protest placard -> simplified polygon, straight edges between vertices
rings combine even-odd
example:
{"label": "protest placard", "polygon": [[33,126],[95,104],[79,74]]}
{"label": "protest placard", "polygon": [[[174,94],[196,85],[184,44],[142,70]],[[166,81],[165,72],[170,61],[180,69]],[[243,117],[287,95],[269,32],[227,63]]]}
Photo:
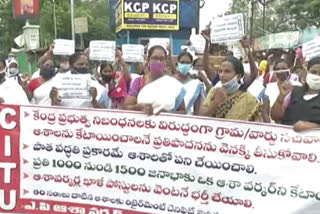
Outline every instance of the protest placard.
{"label": "protest placard", "polygon": [[57,39],[55,40],[54,41],[54,45],[53,54],[56,55],[67,55],[67,56],[71,55],[75,53],[75,42],[73,40]]}
{"label": "protest placard", "polygon": [[191,50],[195,51],[195,53],[202,54],[204,53],[205,48],[205,44],[206,42],[202,35],[193,35],[191,39],[190,37],[191,45]]}
{"label": "protest placard", "polygon": [[122,48],[123,58],[125,62],[144,62],[144,46],[142,45],[132,45],[124,44],[126,45],[122,45]]}
{"label": "protest placard", "polygon": [[78,75],[66,74],[64,75],[59,75],[57,78],[57,84],[58,82],[57,88],[59,91],[59,96],[63,99],[90,99],[91,97],[89,92],[90,86],[91,75],[89,74],[80,74]]}
{"label": "protest placard", "polygon": [[0,213],[30,213],[34,214],[59,213],[63,210],[67,213],[95,214],[100,213],[130,214],[135,213],[154,213],[165,214],[169,213],[254,214],[268,214],[272,213],[291,214],[303,214],[310,213],[315,205],[320,203],[320,175],[316,172],[319,167],[320,143],[319,129],[303,133],[296,133],[289,127],[278,125],[221,120],[217,119],[166,114],[155,117],[151,117],[135,112],[27,106],[0,105],[0,137],[3,147],[0,154],[0,168],[6,168],[0,172]]}
{"label": "protest placard", "polygon": [[305,59],[308,61],[315,57],[320,56],[320,37],[318,37],[306,43],[304,43],[302,48],[303,56],[307,58]]}
{"label": "protest placard", "polygon": [[231,15],[214,18],[211,23],[211,42],[214,43],[219,43],[235,41],[240,40],[245,34],[244,21],[243,14],[235,14]]}
{"label": "protest placard", "polygon": [[96,40],[98,41],[90,41],[90,51],[89,56],[90,60],[105,61],[111,62],[115,60],[115,56],[116,42],[114,41],[102,41]]}
{"label": "protest placard", "polygon": [[156,46],[161,46],[166,50],[167,50],[170,44],[170,39],[168,38],[151,38],[149,39],[148,50],[153,47]]}

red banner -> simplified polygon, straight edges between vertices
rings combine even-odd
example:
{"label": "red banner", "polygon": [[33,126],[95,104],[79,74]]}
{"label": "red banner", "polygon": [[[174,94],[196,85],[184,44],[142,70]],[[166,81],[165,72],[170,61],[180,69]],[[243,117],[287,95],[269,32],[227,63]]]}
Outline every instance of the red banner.
{"label": "red banner", "polygon": [[38,0],[14,0],[14,18],[23,19],[30,19],[39,18],[40,15],[39,10],[39,5],[40,1]]}

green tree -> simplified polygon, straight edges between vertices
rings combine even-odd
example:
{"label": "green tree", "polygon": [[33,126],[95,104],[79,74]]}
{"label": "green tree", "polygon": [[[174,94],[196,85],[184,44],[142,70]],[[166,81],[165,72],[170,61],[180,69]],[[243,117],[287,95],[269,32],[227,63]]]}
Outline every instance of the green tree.
{"label": "green tree", "polygon": [[1,4],[0,5],[0,55],[7,55],[10,50],[10,48],[15,47],[16,47],[14,43],[13,39],[18,36],[22,33],[22,28],[25,22],[22,20],[16,20],[14,19],[12,14],[13,10],[12,9],[13,5],[12,1],[6,1],[5,3]]}
{"label": "green tree", "polygon": [[[109,9],[108,0],[96,0],[92,1],[88,0],[75,0],[75,17],[88,17],[88,33],[83,34],[84,43],[87,47],[90,40],[115,40],[115,33],[109,28]],[[7,3],[0,5],[0,53],[7,54],[11,48],[17,47],[14,43],[13,39],[22,33],[22,28],[25,24],[25,20],[17,20],[13,18],[12,11],[12,1],[8,1]],[[54,41],[54,15],[53,11],[54,5],[52,0],[42,0],[40,3],[40,19],[34,20],[30,20],[30,24],[40,25],[40,41],[41,47],[46,47]],[[57,27],[57,38],[71,39],[71,24],[70,1],[66,0],[55,0]],[[80,43],[80,39],[79,35],[76,35],[76,41],[78,45]]]}
{"label": "green tree", "polygon": [[[320,27],[320,0],[274,0],[266,6],[265,27],[265,32],[262,28],[263,24],[263,20],[262,5],[256,0],[255,0],[254,15],[254,36],[257,37],[264,35],[266,33],[275,33],[287,31],[301,30],[310,27]],[[244,13],[248,14],[249,8],[249,0],[233,0],[230,6],[230,11],[233,13]]]}

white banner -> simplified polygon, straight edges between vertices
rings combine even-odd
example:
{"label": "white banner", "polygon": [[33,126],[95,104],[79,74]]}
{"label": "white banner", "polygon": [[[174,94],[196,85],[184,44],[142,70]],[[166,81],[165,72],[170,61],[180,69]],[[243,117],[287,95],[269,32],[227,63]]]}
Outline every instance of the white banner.
{"label": "white banner", "polygon": [[219,43],[235,41],[239,40],[245,35],[244,22],[244,18],[243,14],[235,14],[231,15],[214,18],[211,23],[211,42],[214,43]]}
{"label": "white banner", "polygon": [[121,46],[123,47],[122,48],[123,58],[125,62],[144,62],[144,46],[142,45],[131,45],[125,44]]}
{"label": "white banner", "polygon": [[55,40],[54,41],[54,45],[53,54],[56,55],[67,55],[67,56],[71,55],[75,53],[75,42],[73,40],[57,39]]}
{"label": "white banner", "polygon": [[116,41],[91,41],[90,44],[90,51],[89,56],[90,60],[105,61],[111,62],[115,60]]}
{"label": "white banner", "polygon": [[59,91],[59,96],[63,99],[90,99],[91,97],[89,92],[91,79],[91,75],[89,74],[80,74],[76,75],[70,74],[66,74],[64,75],[60,75],[57,77],[57,81],[56,81],[58,85],[56,86]]}
{"label": "white banner", "polygon": [[[21,106],[0,106],[0,126],[1,140],[7,139],[0,156],[7,155],[6,161],[15,162],[16,166],[9,171],[16,176],[14,182],[4,187],[14,189],[19,193],[16,208],[7,212],[34,213],[53,213],[58,210],[57,205],[62,203],[70,213],[71,205],[75,213],[100,213],[103,208],[110,208],[123,210],[117,213],[135,213],[139,212],[164,214],[171,213],[242,214],[298,214],[317,213],[320,209],[314,209],[315,205],[320,204],[319,164],[320,150],[320,139],[319,130],[302,133],[296,133],[289,127],[270,124],[262,124],[169,114],[149,117],[138,112],[106,111],[91,109],[76,109]],[[0,204],[0,213],[4,206]]]}
{"label": "white banner", "polygon": [[317,37],[311,41],[303,44],[303,48],[302,49],[304,58],[305,56],[307,61],[308,61],[315,57],[320,56],[320,37]]}

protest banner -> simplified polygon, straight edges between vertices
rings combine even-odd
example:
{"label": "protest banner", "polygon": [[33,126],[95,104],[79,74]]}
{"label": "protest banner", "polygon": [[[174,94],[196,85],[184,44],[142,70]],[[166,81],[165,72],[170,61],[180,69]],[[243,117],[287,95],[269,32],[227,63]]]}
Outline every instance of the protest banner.
{"label": "protest banner", "polygon": [[98,41],[90,41],[90,51],[89,56],[90,60],[104,61],[108,61],[111,62],[115,60],[115,54],[116,42],[114,41],[102,41],[96,40]]}
{"label": "protest banner", "polygon": [[211,23],[211,39],[212,43],[219,43],[236,41],[241,39],[245,34],[244,21],[243,14],[235,14],[231,15],[214,18]]}
{"label": "protest banner", "polygon": [[122,45],[122,48],[123,58],[125,62],[144,62],[144,46],[142,45],[130,45],[124,44],[126,45]]}
{"label": "protest banner", "polygon": [[54,45],[53,54],[56,55],[71,55],[75,53],[75,44],[74,40],[57,39],[55,40],[54,41]]}
{"label": "protest banner", "polygon": [[308,61],[315,57],[320,56],[320,37],[318,37],[306,43],[304,43],[302,48],[303,56],[307,58],[305,59]]}
{"label": "protest banner", "polygon": [[90,99],[91,97],[89,92],[91,75],[89,74],[74,75],[70,74],[67,74],[63,75],[59,75],[57,78],[57,88],[59,91],[59,96],[63,99]]}
{"label": "protest banner", "polygon": [[161,213],[262,214],[278,213],[285,214],[306,214],[313,205],[320,203],[319,164],[319,130],[310,131],[305,133],[295,133],[291,127],[268,124],[264,124],[167,114],[151,117],[135,112],[25,106],[0,105],[0,140],[3,147],[0,151],[0,168],[5,170],[0,171],[0,213],[79,213],[83,214],[112,213]]}
{"label": "protest banner", "polygon": [[179,30],[179,0],[167,0],[163,1],[155,0],[120,0],[120,3],[116,5],[115,12],[116,10],[116,33],[124,29],[141,30]]}

